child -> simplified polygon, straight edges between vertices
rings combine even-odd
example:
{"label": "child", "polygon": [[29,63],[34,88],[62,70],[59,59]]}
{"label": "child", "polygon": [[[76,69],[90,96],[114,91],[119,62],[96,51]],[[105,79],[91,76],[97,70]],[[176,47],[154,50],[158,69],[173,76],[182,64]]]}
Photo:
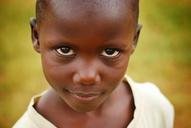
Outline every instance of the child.
{"label": "child", "polygon": [[36,13],[36,19],[31,19],[32,38],[34,49],[41,55],[43,71],[47,80],[52,88],[37,96],[34,97],[25,113],[13,127],[14,128],[103,128],[172,128],[174,115],[172,106],[166,98],[161,93],[156,86],[150,83],[143,83],[145,84],[136,83],[130,78],[125,75],[130,56],[134,52],[141,28],[138,24],[138,15],[139,9],[138,4],[138,0],[37,0]]}

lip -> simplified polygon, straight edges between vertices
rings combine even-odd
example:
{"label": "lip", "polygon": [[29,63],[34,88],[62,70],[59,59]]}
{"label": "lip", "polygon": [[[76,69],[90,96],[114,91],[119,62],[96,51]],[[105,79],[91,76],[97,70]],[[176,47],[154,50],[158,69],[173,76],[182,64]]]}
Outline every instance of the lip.
{"label": "lip", "polygon": [[102,95],[102,92],[86,92],[76,91],[66,90],[70,95],[77,99],[81,101],[91,101],[96,99]]}
{"label": "lip", "polygon": [[99,97],[101,95],[85,95],[79,94],[71,93],[72,96],[79,100],[84,101],[91,101]]}

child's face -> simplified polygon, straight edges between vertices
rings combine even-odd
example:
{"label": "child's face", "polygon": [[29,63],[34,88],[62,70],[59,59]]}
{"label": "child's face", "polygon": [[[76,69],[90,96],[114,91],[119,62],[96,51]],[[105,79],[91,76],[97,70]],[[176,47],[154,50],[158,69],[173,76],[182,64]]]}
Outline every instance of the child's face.
{"label": "child's face", "polygon": [[102,10],[102,12],[90,13],[91,15],[87,14],[86,9],[76,9],[78,6],[70,8],[69,6],[60,8],[58,5],[57,8],[51,7],[51,11],[47,12],[47,18],[39,26],[35,25],[32,27],[33,31],[33,43],[37,51],[39,51],[42,56],[42,60],[43,70],[47,80],[56,92],[61,98],[64,101],[73,109],[80,112],[85,112],[93,110],[105,101],[111,94],[114,89],[121,83],[128,65],[129,58],[134,49],[134,45],[136,42],[138,36],[136,32],[136,26],[133,19],[130,18],[122,13],[115,15],[110,11]]}

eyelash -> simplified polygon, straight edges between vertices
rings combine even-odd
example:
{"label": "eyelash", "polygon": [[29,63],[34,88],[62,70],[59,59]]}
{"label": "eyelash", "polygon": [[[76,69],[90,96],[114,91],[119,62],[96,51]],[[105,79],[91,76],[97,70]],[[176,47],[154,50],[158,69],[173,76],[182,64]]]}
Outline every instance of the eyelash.
{"label": "eyelash", "polygon": [[[74,50],[70,47],[66,46],[63,46],[59,48],[56,48],[56,51],[59,55],[67,57],[65,56],[74,56],[75,54]],[[64,54],[64,52],[65,52],[65,53]]]}
{"label": "eyelash", "polygon": [[[121,52],[121,50],[116,48],[105,48],[102,52],[101,56],[109,58],[115,58],[119,57],[119,56]],[[110,53],[111,53],[111,54],[110,55]]]}
{"label": "eyelash", "polygon": [[[100,56],[111,59],[119,57],[122,51],[121,49],[115,48],[105,48],[104,51],[103,49],[100,55]],[[63,57],[73,57],[77,54],[75,52],[71,47],[67,46],[63,46],[61,47],[55,49],[55,50],[57,53],[58,54]],[[111,54],[111,55],[108,54],[112,53]],[[65,54],[64,52],[65,49]]]}

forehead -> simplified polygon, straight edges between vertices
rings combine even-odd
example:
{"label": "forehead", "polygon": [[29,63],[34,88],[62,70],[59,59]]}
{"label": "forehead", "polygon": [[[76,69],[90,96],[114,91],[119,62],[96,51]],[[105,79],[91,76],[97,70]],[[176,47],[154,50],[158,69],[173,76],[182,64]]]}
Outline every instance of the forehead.
{"label": "forehead", "polygon": [[53,12],[59,15],[65,16],[65,18],[83,18],[81,17],[87,18],[99,16],[106,17],[118,18],[123,15],[127,12],[127,8],[128,4],[127,0],[61,0],[63,1],[57,0],[51,0],[49,5]]}
{"label": "forehead", "polygon": [[[128,0],[61,0],[50,0],[48,8],[46,10],[48,20],[44,21],[49,21],[48,24],[52,24],[59,29],[64,31],[66,35],[72,34],[74,37],[75,33],[76,35],[83,34],[88,35],[86,34],[94,33],[106,36],[112,36],[122,32],[123,30],[130,32],[135,28],[135,20],[134,20],[132,12],[129,6]],[[49,25],[47,26],[50,27]],[[86,32],[88,33],[83,33]]]}
{"label": "forehead", "polygon": [[85,22],[86,21],[93,21],[102,20],[104,17],[104,20],[110,19],[118,21],[123,19],[127,19],[132,20],[135,18],[135,12],[132,10],[134,10],[132,6],[135,6],[132,1],[133,0],[46,0],[47,2],[48,8],[44,11],[47,11],[44,13],[51,13],[55,15],[60,18],[67,20],[73,20],[77,19]]}

